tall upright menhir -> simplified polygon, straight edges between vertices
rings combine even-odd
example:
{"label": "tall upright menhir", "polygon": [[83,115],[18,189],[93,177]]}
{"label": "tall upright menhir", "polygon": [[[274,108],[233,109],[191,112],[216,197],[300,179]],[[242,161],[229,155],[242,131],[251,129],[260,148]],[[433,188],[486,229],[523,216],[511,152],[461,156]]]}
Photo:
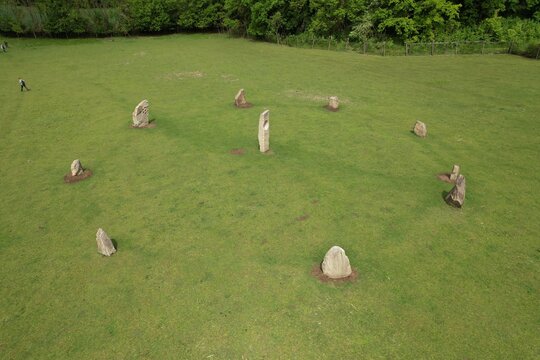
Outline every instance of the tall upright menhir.
{"label": "tall upright menhir", "polygon": [[260,152],[265,153],[270,150],[269,145],[270,128],[269,115],[269,109],[260,114],[259,123],[259,129],[258,136],[259,146]]}

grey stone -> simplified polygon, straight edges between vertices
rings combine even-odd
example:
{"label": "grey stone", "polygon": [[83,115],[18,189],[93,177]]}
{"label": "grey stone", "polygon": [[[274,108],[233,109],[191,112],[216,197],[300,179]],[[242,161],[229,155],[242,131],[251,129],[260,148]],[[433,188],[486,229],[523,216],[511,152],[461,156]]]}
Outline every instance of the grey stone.
{"label": "grey stone", "polygon": [[258,139],[260,152],[264,153],[269,151],[270,122],[269,121],[269,109],[260,114],[259,125]]}
{"label": "grey stone", "polygon": [[73,161],[71,165],[71,174],[72,176],[76,176],[81,175],[84,171],[84,170],[81,163],[79,159],[77,159]]}
{"label": "grey stone", "polygon": [[328,109],[335,111],[337,111],[339,107],[339,100],[337,96],[333,96],[329,98]]}
{"label": "grey stone", "polygon": [[240,108],[249,106],[249,104],[246,99],[245,97],[245,93],[244,89],[240,89],[235,97],[235,106]]}
{"label": "grey stone", "polygon": [[132,114],[133,127],[143,127],[148,126],[149,122],[149,104],[147,100],[143,100],[136,106]]}
{"label": "grey stone", "polygon": [[100,228],[99,228],[97,232],[96,237],[98,252],[103,255],[106,256],[110,256],[116,252],[116,250],[111,240],[104,230]]}
{"label": "grey stone", "polygon": [[348,258],[345,253],[344,249],[338,246],[333,246],[326,254],[322,263],[321,267],[324,274],[330,278],[337,279],[347,277],[352,274],[352,269]]}
{"label": "grey stone", "polygon": [[450,181],[455,183],[460,173],[460,166],[458,165],[453,165],[452,171],[450,175]]}
{"label": "grey stone", "polygon": [[414,128],[414,130],[413,130],[416,135],[422,137],[426,137],[427,135],[427,129],[426,124],[420,121],[416,121]]}
{"label": "grey stone", "polygon": [[449,204],[456,207],[460,208],[463,206],[465,197],[466,187],[466,183],[464,175],[458,175],[455,185],[445,198],[445,201]]}

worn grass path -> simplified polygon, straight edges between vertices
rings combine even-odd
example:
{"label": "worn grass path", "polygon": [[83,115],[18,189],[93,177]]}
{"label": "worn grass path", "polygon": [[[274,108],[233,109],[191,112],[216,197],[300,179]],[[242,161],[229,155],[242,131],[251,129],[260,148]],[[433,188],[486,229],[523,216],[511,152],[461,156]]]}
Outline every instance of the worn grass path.
{"label": "worn grass path", "polygon": [[[211,35],[83,40],[10,40],[11,49],[0,57],[0,359],[104,359],[121,358],[258,359],[262,358],[341,359],[534,359],[539,355],[540,208],[538,195],[540,166],[540,62],[512,56],[366,57],[358,54],[296,49]],[[332,245],[342,245],[360,276],[354,284],[321,284],[309,274]],[[451,170],[453,163],[460,164],[468,184],[465,206],[460,211],[445,205],[441,195],[452,187],[437,180],[435,174]],[[265,109],[270,109],[272,156],[260,155],[256,149],[258,114]],[[157,126],[146,130],[129,129],[131,110],[146,97]],[[96,253],[95,232],[102,226],[118,244],[118,253],[108,259]],[[61,180],[76,157],[95,174],[84,182],[67,185]],[[231,104],[238,89],[244,87],[252,108],[237,111]],[[429,136],[424,140],[409,133],[417,118],[427,123]],[[330,94],[342,98],[342,110],[333,114],[322,108]],[[16,77],[23,77],[32,91],[20,94]],[[229,154],[235,148],[246,149],[243,156]]]}

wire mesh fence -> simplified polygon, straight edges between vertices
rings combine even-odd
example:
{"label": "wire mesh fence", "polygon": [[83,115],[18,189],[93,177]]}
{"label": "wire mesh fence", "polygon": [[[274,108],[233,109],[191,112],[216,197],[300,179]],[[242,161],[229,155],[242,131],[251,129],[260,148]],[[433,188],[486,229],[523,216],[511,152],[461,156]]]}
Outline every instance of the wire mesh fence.
{"label": "wire mesh fence", "polygon": [[424,56],[429,55],[433,56],[440,55],[489,55],[515,53],[521,53],[526,52],[527,56],[538,59],[540,58],[540,44],[533,45],[521,44],[503,41],[465,41],[443,42],[421,42],[398,44],[391,41],[381,41],[365,40],[367,41],[338,40],[332,37],[325,38],[303,35],[292,35],[284,38],[277,37],[272,40],[280,44],[294,47],[322,49],[338,51],[353,51],[361,54],[387,56]]}

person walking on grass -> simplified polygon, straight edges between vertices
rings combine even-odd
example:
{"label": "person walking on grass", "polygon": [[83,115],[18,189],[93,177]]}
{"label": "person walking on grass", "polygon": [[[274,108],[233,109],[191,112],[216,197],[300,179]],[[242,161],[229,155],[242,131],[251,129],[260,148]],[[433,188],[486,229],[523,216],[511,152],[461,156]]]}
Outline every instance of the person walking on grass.
{"label": "person walking on grass", "polygon": [[22,93],[23,89],[26,89],[27,91],[31,90],[26,86],[25,80],[24,80],[20,78],[19,79],[19,83],[21,90]]}
{"label": "person walking on grass", "polygon": [[0,44],[0,48],[3,52],[7,52],[7,48],[6,43],[2,43],[4,44]]}

